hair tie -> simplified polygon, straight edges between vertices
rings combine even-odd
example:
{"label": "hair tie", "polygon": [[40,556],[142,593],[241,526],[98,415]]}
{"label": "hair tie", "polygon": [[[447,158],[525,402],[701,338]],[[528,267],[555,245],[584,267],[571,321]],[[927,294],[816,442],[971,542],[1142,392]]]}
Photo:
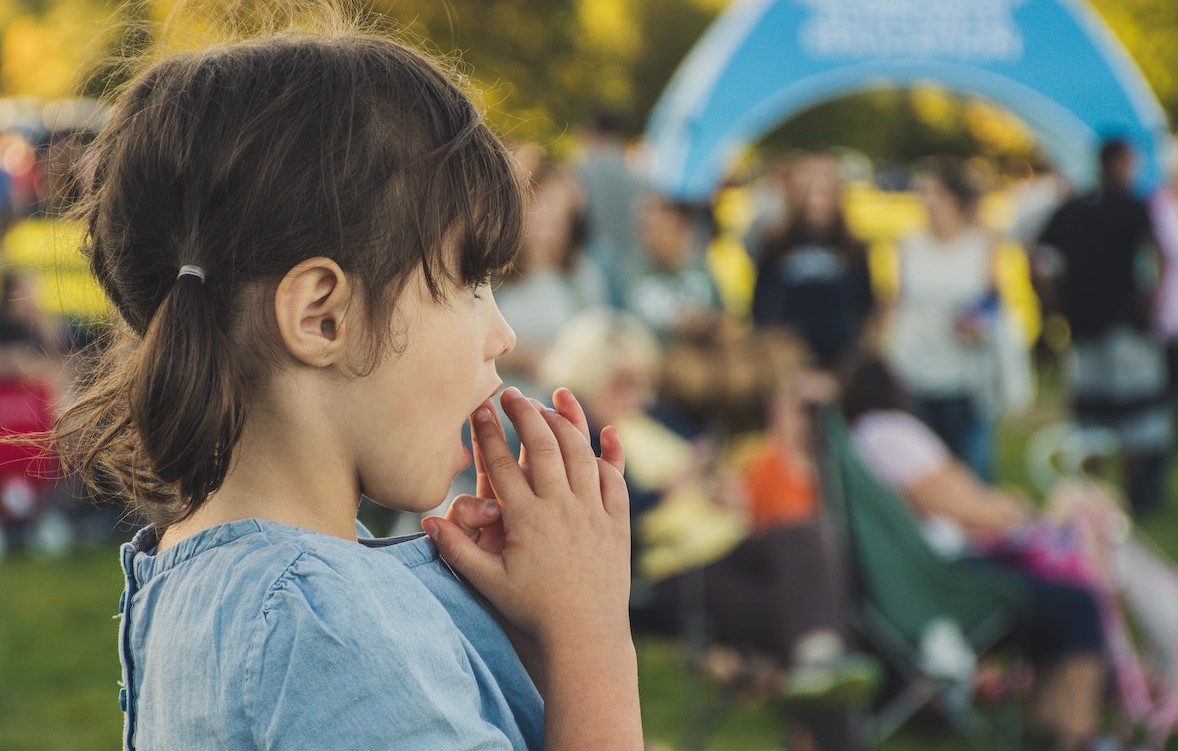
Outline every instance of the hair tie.
{"label": "hair tie", "polygon": [[197,277],[203,285],[206,275],[204,271],[200,266],[194,265],[184,265],[180,267],[177,277],[177,279],[187,275]]}

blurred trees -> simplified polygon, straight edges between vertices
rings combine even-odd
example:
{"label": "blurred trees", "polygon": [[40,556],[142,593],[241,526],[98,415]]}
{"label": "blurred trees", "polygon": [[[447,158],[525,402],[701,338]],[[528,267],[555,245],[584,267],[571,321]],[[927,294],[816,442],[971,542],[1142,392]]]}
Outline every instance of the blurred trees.
{"label": "blurred trees", "polygon": [[[377,22],[396,27],[445,56],[457,59],[483,97],[494,121],[508,137],[557,145],[586,114],[603,105],[621,113],[637,133],[676,66],[728,0],[366,0]],[[140,22],[163,18],[177,0],[0,0],[0,94],[55,97],[80,89],[97,94],[124,75],[117,52],[142,50],[156,41]],[[901,159],[936,150],[960,153],[1020,153],[1031,149],[1030,136],[1014,118],[992,106],[931,90],[872,92],[830,102],[800,115],[767,139],[770,147],[851,145],[873,156],[889,155]],[[1139,63],[1173,121],[1178,121],[1178,34],[1178,3],[1173,0],[1090,0]],[[247,19],[265,0],[203,0],[193,6],[232,8],[238,19]],[[200,20],[179,31],[201,37]]]}
{"label": "blurred trees", "polygon": [[1178,36],[1178,3],[1173,0],[1089,0],[1129,52],[1150,83],[1169,117],[1172,129],[1178,122],[1178,45],[1174,44]]}
{"label": "blurred trees", "polygon": [[[625,117],[636,134],[671,72],[722,7],[724,0],[367,0],[371,20],[455,62],[478,89],[501,131],[516,139],[553,143],[597,107],[608,107]],[[0,94],[56,97],[79,91],[97,95],[126,74],[119,58],[159,41],[144,37],[144,21],[163,20],[175,0],[136,0],[119,4],[112,0],[0,0]],[[208,18],[221,12],[247,27],[265,0],[208,0],[187,5],[196,12],[185,28],[168,28],[167,47],[185,46],[184,36],[199,37]]]}

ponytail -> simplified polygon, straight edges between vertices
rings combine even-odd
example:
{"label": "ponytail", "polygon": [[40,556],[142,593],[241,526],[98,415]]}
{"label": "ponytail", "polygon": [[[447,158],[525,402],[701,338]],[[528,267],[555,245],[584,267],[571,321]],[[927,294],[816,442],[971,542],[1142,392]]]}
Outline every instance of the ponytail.
{"label": "ponytail", "polygon": [[224,481],[245,420],[244,379],[209,289],[195,276],[182,275],[174,280],[140,337],[126,321],[116,323],[115,330],[95,347],[99,352],[79,398],[58,419],[51,439],[70,470],[78,472],[87,485],[99,492],[123,497],[155,524],[165,526],[190,517]]}
{"label": "ponytail", "polygon": [[129,414],[133,428],[139,435],[150,473],[164,483],[175,486],[181,519],[188,516],[203,504],[209,493],[220,487],[228,470],[233,448],[241,434],[244,421],[244,407],[228,339],[216,315],[215,307],[206,297],[203,277],[182,272],[165,296],[138,348],[129,390]]}

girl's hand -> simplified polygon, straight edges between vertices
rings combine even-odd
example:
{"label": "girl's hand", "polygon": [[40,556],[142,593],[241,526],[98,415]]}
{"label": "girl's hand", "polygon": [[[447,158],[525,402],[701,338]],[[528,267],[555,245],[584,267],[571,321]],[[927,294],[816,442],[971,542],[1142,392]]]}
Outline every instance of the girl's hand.
{"label": "girl's hand", "polygon": [[583,414],[567,389],[553,395],[560,412],[539,410],[515,389],[508,389],[500,400],[522,440],[524,467],[510,452],[492,410],[484,406],[472,418],[480,480],[479,496],[489,491],[501,512],[503,536],[500,544],[482,527],[477,543],[449,520],[432,517],[422,523],[445,559],[493,604],[512,623],[537,640],[541,649],[570,640],[594,640],[616,635],[629,639],[628,614],[630,532],[628,496],[622,476],[623,452],[614,428],[602,430],[603,459],[595,456],[589,445]]}
{"label": "girl's hand", "polygon": [[520,654],[544,696],[546,706],[545,747],[554,751],[610,749],[638,751],[643,747],[637,684],[637,663],[629,633],[627,606],[629,586],[629,500],[622,477],[624,456],[615,429],[608,428],[601,433],[602,458],[594,457],[588,446],[588,431],[583,412],[566,389],[553,394],[558,413],[539,409],[511,389],[501,399],[524,445],[519,462],[509,451],[494,412],[486,405],[472,416],[478,495],[495,502],[500,514],[500,543],[494,543],[493,524],[479,529],[477,542],[446,519],[429,518],[422,523],[447,562],[466,578],[509,620],[506,630],[518,650],[521,639],[536,648],[536,663]]}
{"label": "girl's hand", "polygon": [[[457,526],[484,550],[497,554],[502,552],[505,539],[499,505],[485,467],[472,420],[471,435],[476,476],[475,495],[461,494],[455,497],[446,512],[445,518]],[[590,436],[587,418],[580,404],[568,388],[558,388],[553,395],[553,402],[557,412],[568,420],[589,440]],[[619,472],[624,472],[624,458],[619,445],[603,447],[602,459],[616,467]],[[501,436],[503,431],[492,402],[489,398],[481,406],[491,410]],[[521,466],[530,479],[526,453],[521,458]],[[537,401],[531,400],[538,409],[545,409],[544,405]]]}

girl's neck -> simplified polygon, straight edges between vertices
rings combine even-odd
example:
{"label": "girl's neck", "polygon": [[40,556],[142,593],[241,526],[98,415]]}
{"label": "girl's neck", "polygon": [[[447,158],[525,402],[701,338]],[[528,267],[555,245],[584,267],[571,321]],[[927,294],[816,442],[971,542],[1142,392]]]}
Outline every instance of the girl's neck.
{"label": "girl's neck", "polygon": [[346,457],[331,448],[337,445],[326,436],[316,434],[324,429],[313,424],[291,425],[288,414],[282,418],[262,412],[251,416],[235,449],[233,465],[224,482],[189,519],[170,526],[161,538],[158,550],[162,550],[213,526],[240,519],[255,518],[278,522],[354,541],[356,512],[360,496],[359,484]]}

